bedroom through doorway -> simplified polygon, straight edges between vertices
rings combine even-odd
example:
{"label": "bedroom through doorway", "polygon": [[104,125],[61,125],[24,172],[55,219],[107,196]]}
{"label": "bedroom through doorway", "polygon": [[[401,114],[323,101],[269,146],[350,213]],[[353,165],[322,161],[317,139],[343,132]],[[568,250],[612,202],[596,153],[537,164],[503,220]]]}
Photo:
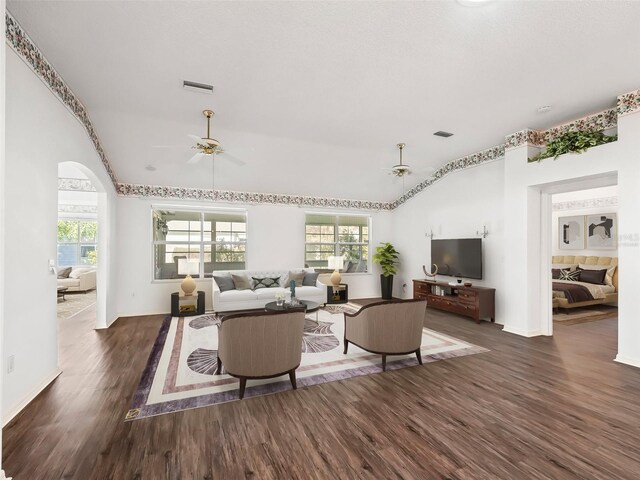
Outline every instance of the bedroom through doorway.
{"label": "bedroom through doorway", "polygon": [[552,319],[550,327],[551,333],[556,329],[565,329],[564,334],[579,330],[592,333],[589,351],[598,351],[610,357],[615,357],[617,350],[618,293],[618,189],[617,180],[615,184],[550,194],[551,222],[549,230],[551,241],[549,250],[551,269],[551,297]]}

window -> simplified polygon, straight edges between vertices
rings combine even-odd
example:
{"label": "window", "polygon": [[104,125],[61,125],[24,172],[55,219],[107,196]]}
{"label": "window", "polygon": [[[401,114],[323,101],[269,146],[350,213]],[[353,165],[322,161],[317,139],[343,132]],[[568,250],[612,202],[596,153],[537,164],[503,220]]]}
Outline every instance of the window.
{"label": "window", "polygon": [[66,219],[58,221],[58,235],[57,258],[57,264],[62,267],[80,265],[95,265],[97,261],[97,222],[89,220],[70,220]]}
{"label": "window", "polygon": [[307,214],[305,221],[305,265],[319,269],[328,269],[328,256],[344,256],[344,267],[340,272],[367,272],[369,260],[369,242],[370,216],[344,215]]}
{"label": "window", "polygon": [[188,273],[196,278],[211,277],[211,273],[216,270],[233,270],[246,268],[246,244],[247,236],[245,212],[222,212],[174,211],[153,209],[154,280],[184,278]]}

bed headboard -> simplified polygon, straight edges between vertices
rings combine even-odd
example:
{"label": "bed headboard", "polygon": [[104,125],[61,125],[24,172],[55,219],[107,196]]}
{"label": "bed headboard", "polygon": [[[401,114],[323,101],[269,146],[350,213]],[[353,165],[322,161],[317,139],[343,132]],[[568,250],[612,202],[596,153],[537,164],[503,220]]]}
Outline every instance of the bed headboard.
{"label": "bed headboard", "polygon": [[[613,265],[618,265],[618,258],[616,257],[581,256],[552,256],[552,263],[567,264],[581,264],[594,265],[606,267]],[[613,277],[613,284],[617,292],[618,290],[618,268],[616,268]]]}

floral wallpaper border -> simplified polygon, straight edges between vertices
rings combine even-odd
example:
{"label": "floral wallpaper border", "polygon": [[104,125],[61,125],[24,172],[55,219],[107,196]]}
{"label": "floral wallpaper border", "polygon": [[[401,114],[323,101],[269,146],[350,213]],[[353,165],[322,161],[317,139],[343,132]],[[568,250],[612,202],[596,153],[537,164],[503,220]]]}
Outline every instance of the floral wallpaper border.
{"label": "floral wallpaper border", "polygon": [[97,206],[93,205],[59,205],[58,212],[62,214],[82,214],[97,215]]}
{"label": "floral wallpaper border", "polygon": [[640,90],[635,90],[618,96],[617,103],[617,112],[618,116],[622,116],[630,114],[635,112],[640,111]]}
{"label": "floral wallpaper border", "polygon": [[[581,118],[546,130],[536,130],[526,129],[507,136],[505,139],[505,147],[508,149],[515,148],[527,144],[542,147],[549,142],[568,132],[577,131],[603,131],[617,127],[617,120],[619,113],[619,106],[618,109],[614,108],[590,115]],[[639,103],[637,108],[640,108],[640,94],[636,100]],[[620,97],[618,97],[618,105],[620,105]]]}
{"label": "floral wallpaper border", "polygon": [[216,190],[187,188],[119,183],[117,189],[117,193],[122,196],[150,197],[217,202],[226,202],[252,204],[260,204],[283,205],[334,208],[372,210],[391,210],[391,203],[383,202],[317,197],[293,195]]}
{"label": "floral wallpaper border", "polygon": [[117,189],[117,179],[94,127],[89,117],[87,110],[58,73],[48,61],[20,25],[7,10],[5,14],[6,30],[6,40],[9,45],[33,70],[69,109],[83,125],[113,184]]}
{"label": "floral wallpaper border", "polygon": [[618,206],[618,196],[611,196],[609,197],[605,197],[570,201],[553,203],[552,208],[553,211],[563,211],[581,209]]}
{"label": "floral wallpaper border", "polygon": [[58,191],[69,191],[92,192],[96,192],[96,190],[92,183],[89,179],[69,178],[58,178]]}

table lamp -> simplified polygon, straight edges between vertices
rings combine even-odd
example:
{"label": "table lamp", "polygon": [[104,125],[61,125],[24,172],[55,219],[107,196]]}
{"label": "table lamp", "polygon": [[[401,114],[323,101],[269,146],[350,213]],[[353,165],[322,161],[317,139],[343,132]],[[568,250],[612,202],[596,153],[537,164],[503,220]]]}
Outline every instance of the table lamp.
{"label": "table lamp", "polygon": [[181,288],[186,296],[190,296],[196,288],[196,284],[191,275],[194,274],[199,274],[199,262],[190,261],[187,259],[178,259],[178,275],[186,275],[185,279],[181,282]]}
{"label": "table lamp", "polygon": [[340,285],[341,277],[339,270],[344,267],[344,260],[342,256],[328,256],[328,268],[334,269],[334,271],[331,275],[330,279],[334,287]]}

